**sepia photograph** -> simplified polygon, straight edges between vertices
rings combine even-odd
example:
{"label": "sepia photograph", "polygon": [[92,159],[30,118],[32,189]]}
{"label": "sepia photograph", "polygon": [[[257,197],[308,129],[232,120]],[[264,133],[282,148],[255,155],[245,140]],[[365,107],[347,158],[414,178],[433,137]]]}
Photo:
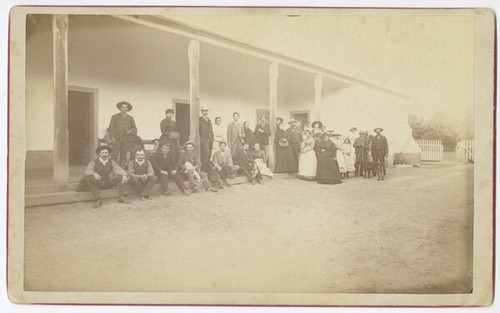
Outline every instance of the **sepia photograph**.
{"label": "sepia photograph", "polygon": [[14,7],[10,15],[9,182],[9,294],[11,301],[22,303],[224,304],[239,305],[458,305],[473,306],[490,304],[493,296],[493,184],[495,15],[488,9],[440,9],[226,8],[190,7],[179,8],[29,7]]}

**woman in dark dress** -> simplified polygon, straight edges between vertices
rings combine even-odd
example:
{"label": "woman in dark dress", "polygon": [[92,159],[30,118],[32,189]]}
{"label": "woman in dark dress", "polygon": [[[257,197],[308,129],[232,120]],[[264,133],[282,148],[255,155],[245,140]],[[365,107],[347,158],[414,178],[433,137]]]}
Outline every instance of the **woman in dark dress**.
{"label": "woman in dark dress", "polygon": [[290,139],[288,134],[285,130],[285,124],[281,123],[278,130],[276,131],[275,140],[276,148],[276,152],[275,173],[292,173],[297,172],[297,165],[294,161],[294,157],[290,145]]}
{"label": "woman in dark dress", "polygon": [[329,184],[337,184],[342,183],[341,177],[338,165],[336,158],[337,153],[337,149],[334,143],[330,141],[327,133],[323,133],[321,136],[321,140],[315,145],[314,149],[318,156],[317,172],[316,177],[318,183]]}

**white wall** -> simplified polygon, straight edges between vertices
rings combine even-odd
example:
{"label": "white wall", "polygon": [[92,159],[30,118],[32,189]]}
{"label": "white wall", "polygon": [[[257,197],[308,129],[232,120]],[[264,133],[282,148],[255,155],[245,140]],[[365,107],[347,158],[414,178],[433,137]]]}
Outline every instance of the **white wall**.
{"label": "white wall", "polygon": [[[115,106],[117,102],[124,100],[131,102],[135,108],[130,113],[135,119],[140,136],[144,139],[152,139],[160,136],[159,123],[164,117],[164,110],[172,106],[172,99],[189,99],[189,67],[187,53],[188,39],[157,30],[136,25],[109,17],[81,16],[71,16],[69,26],[69,85],[98,89],[98,119],[99,137],[103,136],[112,115],[118,112]],[[269,91],[268,62],[202,43],[200,47],[200,103],[211,108],[210,117],[222,116],[224,126],[232,120],[232,113],[236,111],[241,114],[241,122],[247,121],[256,126],[256,108],[269,109]],[[326,79],[320,117],[329,129],[345,132],[352,126],[371,130],[376,126],[384,127],[393,148],[397,150],[404,138],[412,135],[406,120],[408,111],[404,100],[367,87],[355,85],[333,90]],[[53,150],[52,34],[50,17],[40,18],[35,30],[28,40],[27,79],[27,150]],[[278,85],[278,115],[288,121],[291,111],[310,110],[314,115],[314,75],[280,66]]]}
{"label": "white wall", "polygon": [[351,127],[356,127],[359,129],[368,130],[370,134],[374,134],[373,129],[381,126],[384,130],[383,134],[388,138],[390,154],[400,152],[406,142],[412,138],[412,132],[408,122],[408,107],[407,100],[387,93],[369,88],[359,85],[354,85],[337,91],[325,97],[320,110],[322,118],[328,129],[333,129],[345,135]]}

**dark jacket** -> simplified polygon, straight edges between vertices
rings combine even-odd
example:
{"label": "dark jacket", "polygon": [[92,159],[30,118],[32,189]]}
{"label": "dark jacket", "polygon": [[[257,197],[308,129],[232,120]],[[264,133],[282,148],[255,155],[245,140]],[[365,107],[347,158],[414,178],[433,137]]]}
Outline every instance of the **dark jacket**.
{"label": "dark jacket", "polygon": [[161,153],[156,154],[153,159],[152,162],[153,167],[157,175],[159,175],[161,170],[169,172],[170,174],[173,170],[177,170],[179,167],[179,163],[178,161],[179,159],[175,157],[171,151],[165,156]]}
{"label": "dark jacket", "polygon": [[177,130],[175,121],[174,121],[170,119],[166,118],[161,121],[160,126],[161,131],[162,135],[161,134],[160,141],[161,143],[166,142],[169,140],[169,136],[170,132]]}
{"label": "dark jacket", "polygon": [[254,163],[252,154],[250,150],[245,151],[244,149],[240,149],[236,155],[235,160],[235,164],[246,169],[252,169]]}
{"label": "dark jacket", "polygon": [[214,138],[213,129],[211,121],[209,118],[206,121],[203,117],[199,117],[199,130],[200,140],[203,141],[212,142]]}
{"label": "dark jacket", "polygon": [[287,129],[288,137],[289,135],[290,145],[293,147],[300,147],[301,139],[301,133],[300,128],[291,128],[291,127]]}
{"label": "dark jacket", "polygon": [[[121,113],[116,113],[118,114],[113,115],[110,122],[109,127],[109,132],[111,137],[118,138],[122,138],[128,135],[133,135],[137,134],[137,128],[133,117],[127,114],[125,115]],[[126,132],[130,130],[130,134]]]}
{"label": "dark jacket", "polygon": [[[257,124],[254,131],[255,139],[260,145],[262,147],[269,144],[269,136],[271,135],[271,131],[270,127],[267,123],[263,125],[259,123],[260,124]],[[260,131],[258,130],[262,130],[262,132]]]}
{"label": "dark jacket", "polygon": [[371,151],[372,155],[379,154],[386,156],[389,152],[388,144],[387,139],[384,135],[378,135],[373,137],[371,145]]}
{"label": "dark jacket", "polygon": [[244,142],[249,144],[250,145],[250,149],[253,149],[253,146],[256,141],[255,140],[255,136],[251,129],[247,128],[243,128],[245,137],[244,138]]}

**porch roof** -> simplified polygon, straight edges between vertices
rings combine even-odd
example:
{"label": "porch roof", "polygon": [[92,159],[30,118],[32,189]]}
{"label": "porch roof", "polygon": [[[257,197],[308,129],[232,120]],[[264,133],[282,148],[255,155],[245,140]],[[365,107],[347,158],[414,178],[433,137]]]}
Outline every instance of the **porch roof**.
{"label": "porch roof", "polygon": [[182,36],[197,40],[230,50],[253,56],[262,59],[272,62],[278,62],[284,65],[333,80],[336,84],[346,86],[354,84],[360,85],[388,93],[405,99],[409,99],[407,96],[398,92],[378,86],[374,84],[309,63],[281,54],[254,46],[191,26],[171,19],[164,16],[136,15],[113,15],[113,17],[123,20],[176,34]]}

